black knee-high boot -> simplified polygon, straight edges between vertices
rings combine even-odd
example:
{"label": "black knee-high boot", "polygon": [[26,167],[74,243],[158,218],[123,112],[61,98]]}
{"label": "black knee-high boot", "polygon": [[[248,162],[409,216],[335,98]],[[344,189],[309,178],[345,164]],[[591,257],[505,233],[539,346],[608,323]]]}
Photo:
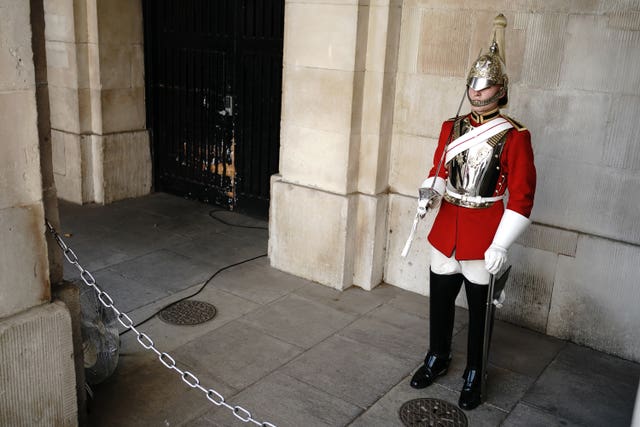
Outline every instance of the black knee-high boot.
{"label": "black knee-high boot", "polygon": [[[483,349],[485,330],[485,316],[488,290],[488,286],[475,284],[465,279],[465,288],[469,310],[469,318],[467,352],[467,365],[463,377],[465,381],[460,395],[459,406],[464,409],[469,410],[476,408],[482,401],[485,396],[481,396],[482,376],[486,373],[482,372],[483,362]],[[491,337],[491,332],[493,325],[493,316],[490,323],[489,341]]]}
{"label": "black knee-high boot", "polygon": [[442,275],[436,274],[430,271],[430,346],[424,363],[413,376],[410,385],[414,388],[420,389],[431,385],[436,377],[446,374],[451,358],[451,344],[455,313],[455,300],[460,289],[463,278],[462,274]]}

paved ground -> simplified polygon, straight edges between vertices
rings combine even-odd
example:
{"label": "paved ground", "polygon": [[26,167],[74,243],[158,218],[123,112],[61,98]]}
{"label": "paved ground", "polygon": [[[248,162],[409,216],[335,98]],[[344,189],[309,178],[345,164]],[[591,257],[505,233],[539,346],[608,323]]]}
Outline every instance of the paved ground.
{"label": "paved ground", "polygon": [[[210,212],[214,207],[160,193],[149,196],[103,206],[78,206],[60,202],[61,229],[83,265],[95,275],[98,284],[112,296],[116,306],[139,322],[174,300],[194,292],[220,268],[252,258],[259,258],[222,271],[212,279],[195,298],[215,305],[219,313],[212,321],[196,326],[173,326],[155,317],[138,328],[152,338],[156,348],[171,355],[180,368],[196,375],[205,389],[214,388],[231,405],[246,408],[257,422],[242,423],[229,409],[211,404],[202,392],[185,384],[177,373],[164,367],[152,352],[141,347],[132,332],[123,335],[118,369],[107,381],[95,386],[89,414],[90,426],[222,426],[257,425],[267,421],[279,427],[344,426],[403,426],[397,414],[402,403],[416,398],[433,397],[456,403],[462,382],[466,334],[466,310],[458,309],[455,332],[454,359],[449,374],[427,389],[418,391],[407,386],[411,374],[421,363],[428,340],[428,298],[382,284],[370,293],[354,287],[342,293],[270,268],[267,257],[267,223],[231,212]],[[640,371],[640,365],[497,320],[492,345],[488,402],[467,414],[470,426],[630,426]],[[76,280],[75,270],[65,269],[66,278]]]}

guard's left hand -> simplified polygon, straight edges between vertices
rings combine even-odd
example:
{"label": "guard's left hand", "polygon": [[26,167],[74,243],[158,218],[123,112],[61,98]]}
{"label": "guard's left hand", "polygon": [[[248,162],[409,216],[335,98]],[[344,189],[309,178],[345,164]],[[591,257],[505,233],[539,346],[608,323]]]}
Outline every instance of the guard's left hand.
{"label": "guard's left hand", "polygon": [[500,270],[505,264],[507,260],[507,250],[499,246],[492,244],[487,250],[484,255],[485,259],[485,267],[489,273],[493,274],[497,274]]}
{"label": "guard's left hand", "polygon": [[440,195],[437,191],[432,188],[421,187],[419,190],[418,213],[422,219],[429,209],[436,209],[439,205],[440,199]]}

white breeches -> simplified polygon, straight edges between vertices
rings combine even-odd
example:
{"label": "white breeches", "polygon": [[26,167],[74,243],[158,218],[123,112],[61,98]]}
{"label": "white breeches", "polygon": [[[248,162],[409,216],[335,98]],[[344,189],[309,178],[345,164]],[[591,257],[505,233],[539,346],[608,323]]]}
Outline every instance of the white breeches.
{"label": "white breeches", "polygon": [[486,270],[484,259],[480,260],[464,260],[460,261],[455,259],[455,250],[451,257],[447,257],[443,254],[431,246],[431,256],[430,260],[431,264],[431,269],[435,274],[446,275],[461,273],[466,279],[475,284],[486,285],[490,282],[490,273]]}

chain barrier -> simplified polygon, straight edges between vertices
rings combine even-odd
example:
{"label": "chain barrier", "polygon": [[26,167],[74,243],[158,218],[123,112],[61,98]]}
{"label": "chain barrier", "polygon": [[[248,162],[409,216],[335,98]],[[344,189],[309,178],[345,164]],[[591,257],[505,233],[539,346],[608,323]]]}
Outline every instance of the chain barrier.
{"label": "chain barrier", "polygon": [[53,236],[67,261],[79,270],[81,280],[98,294],[98,299],[103,306],[114,311],[117,317],[118,322],[127,330],[131,330],[136,333],[138,342],[144,349],[153,351],[157,356],[159,360],[164,366],[170,370],[176,371],[184,382],[191,388],[196,388],[205,394],[206,399],[217,406],[222,406],[230,410],[236,418],[245,423],[252,423],[261,427],[277,427],[273,424],[268,422],[261,422],[254,419],[249,411],[239,405],[233,406],[226,402],[225,397],[212,388],[207,389],[200,384],[200,380],[192,373],[188,371],[184,371],[177,367],[175,359],[165,352],[161,352],[155,347],[152,339],[144,333],[137,330],[133,323],[132,319],[125,313],[117,309],[112,298],[96,284],[96,280],[91,273],[80,265],[78,258],[74,252],[65,242],[49,221],[45,219],[45,224],[49,231]]}

